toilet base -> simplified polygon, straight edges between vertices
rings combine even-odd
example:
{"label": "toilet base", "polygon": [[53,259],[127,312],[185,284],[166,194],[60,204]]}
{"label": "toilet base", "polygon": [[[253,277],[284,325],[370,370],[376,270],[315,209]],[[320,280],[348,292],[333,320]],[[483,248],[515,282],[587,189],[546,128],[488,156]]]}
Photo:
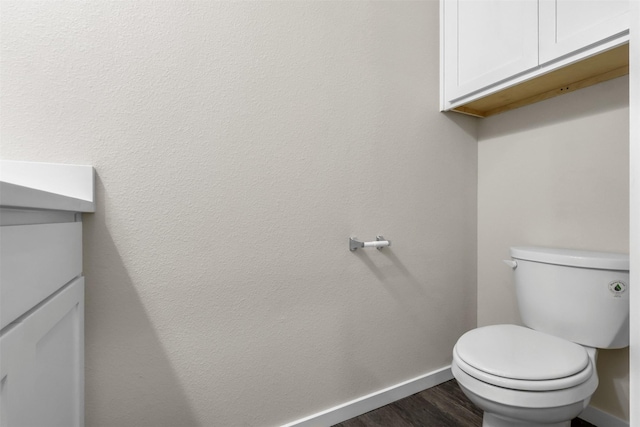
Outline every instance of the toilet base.
{"label": "toilet base", "polygon": [[477,406],[484,411],[483,420],[483,427],[570,427],[571,420],[579,415],[589,403],[590,399],[598,384],[597,375],[595,371],[588,381],[574,388],[547,392],[536,392],[513,390],[506,389],[488,384],[471,377],[459,368],[454,359],[452,366],[452,372],[464,394]]}
{"label": "toilet base", "polygon": [[510,419],[493,414],[492,413],[484,412],[483,417],[483,427],[571,427],[571,421],[565,421],[557,423],[547,424],[533,423],[521,421],[520,420]]}

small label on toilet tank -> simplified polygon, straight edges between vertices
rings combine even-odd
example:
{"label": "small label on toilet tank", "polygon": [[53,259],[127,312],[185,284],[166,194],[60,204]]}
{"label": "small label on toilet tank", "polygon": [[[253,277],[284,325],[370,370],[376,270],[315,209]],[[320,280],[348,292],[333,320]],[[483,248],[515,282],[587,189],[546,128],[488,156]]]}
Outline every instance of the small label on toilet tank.
{"label": "small label on toilet tank", "polygon": [[612,281],[608,286],[611,293],[612,293],[614,297],[620,297],[626,292],[627,286],[624,282],[620,281]]}

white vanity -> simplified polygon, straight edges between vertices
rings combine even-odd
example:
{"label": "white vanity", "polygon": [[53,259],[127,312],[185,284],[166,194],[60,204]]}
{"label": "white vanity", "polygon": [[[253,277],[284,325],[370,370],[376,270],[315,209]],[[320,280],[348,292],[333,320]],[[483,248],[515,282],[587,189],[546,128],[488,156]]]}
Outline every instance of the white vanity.
{"label": "white vanity", "polygon": [[84,426],[84,281],[82,263],[82,213],[94,212],[94,169],[90,166],[83,166],[25,162],[0,161],[0,427],[44,426],[79,427]]}

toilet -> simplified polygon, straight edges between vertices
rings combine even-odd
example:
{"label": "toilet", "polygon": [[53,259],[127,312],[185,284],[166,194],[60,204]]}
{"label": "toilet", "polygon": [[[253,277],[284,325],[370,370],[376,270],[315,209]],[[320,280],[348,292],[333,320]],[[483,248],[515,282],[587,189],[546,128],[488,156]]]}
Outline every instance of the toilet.
{"label": "toilet", "polygon": [[452,373],[466,396],[484,411],[482,427],[569,427],[571,421],[585,409],[598,385],[596,367],[597,349],[623,348],[629,345],[629,256],[622,254],[537,247],[511,247],[511,260],[504,261],[513,269],[515,289],[523,326],[508,324],[486,326],[469,331],[459,338],[453,350]]}

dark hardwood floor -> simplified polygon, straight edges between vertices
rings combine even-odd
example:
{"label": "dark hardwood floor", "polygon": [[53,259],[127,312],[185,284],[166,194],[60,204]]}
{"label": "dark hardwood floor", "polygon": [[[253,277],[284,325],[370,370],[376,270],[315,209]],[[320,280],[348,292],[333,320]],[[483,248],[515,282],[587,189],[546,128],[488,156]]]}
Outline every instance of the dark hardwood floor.
{"label": "dark hardwood floor", "polygon": [[[451,380],[440,385],[423,391],[352,419],[343,422],[333,427],[469,427],[482,427],[482,411],[469,401],[463,393],[455,380]],[[573,419],[571,427],[596,427],[591,424],[580,419]]]}

